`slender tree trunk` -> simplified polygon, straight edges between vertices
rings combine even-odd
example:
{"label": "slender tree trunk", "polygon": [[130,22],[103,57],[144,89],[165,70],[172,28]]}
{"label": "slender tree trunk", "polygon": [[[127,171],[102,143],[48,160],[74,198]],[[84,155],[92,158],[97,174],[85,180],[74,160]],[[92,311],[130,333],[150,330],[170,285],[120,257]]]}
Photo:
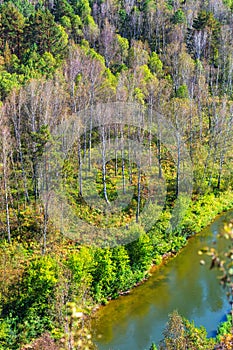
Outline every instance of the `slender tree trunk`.
{"label": "slender tree trunk", "polygon": [[[132,186],[133,179],[132,178],[132,167],[130,153],[131,155],[130,143],[128,140],[128,163],[129,178],[129,182]],[[130,139],[130,126],[128,126],[128,139],[129,141]]]}
{"label": "slender tree trunk", "polygon": [[190,109],[189,124],[189,128],[190,128],[189,132],[190,136],[189,138],[189,142],[190,148],[189,146],[190,152],[190,157],[192,162],[193,160],[193,116],[192,118],[193,114],[192,107],[192,103],[190,100]]}
{"label": "slender tree trunk", "polygon": [[42,254],[45,254],[46,253],[47,245],[47,235],[48,219],[48,202],[46,199],[45,207],[44,207],[43,224],[43,239]]}
{"label": "slender tree trunk", "polygon": [[157,121],[157,143],[156,141],[157,149],[157,154],[159,170],[158,176],[160,180],[162,177],[162,154],[161,145],[162,139],[161,141],[162,136],[160,126],[158,118]]}
{"label": "slender tree trunk", "polygon": [[94,84],[91,88],[90,95],[90,120],[89,137],[89,142],[88,159],[88,169],[90,172],[91,168],[91,160],[92,142],[92,136],[93,118],[93,112],[94,96]]}
{"label": "slender tree trunk", "polygon": [[152,103],[150,103],[149,108],[149,123],[150,127],[149,128],[149,164],[150,168],[152,164],[152,134],[151,130],[152,122],[153,112],[152,107]]}
{"label": "slender tree trunk", "polygon": [[213,175],[214,173],[214,169],[217,159],[217,145],[215,145],[214,150],[212,162],[212,166],[210,167],[210,171],[208,183],[208,187],[210,188],[212,184]]}
{"label": "slender tree trunk", "polygon": [[[6,217],[7,233],[8,243],[12,242],[11,241],[11,236],[10,219],[9,208],[8,193],[7,184],[5,179],[4,177],[4,182],[5,198],[6,213]],[[4,176],[5,178],[5,173]]]}
{"label": "slender tree trunk", "polygon": [[140,209],[141,193],[141,173],[140,164],[138,167],[138,171],[137,188],[137,202],[136,219],[136,223],[138,223],[140,214]]}
{"label": "slender tree trunk", "polygon": [[21,165],[22,175],[24,187],[24,193],[26,202],[29,203],[30,201],[27,186],[27,182],[25,169],[24,164],[22,148],[20,136],[19,130],[15,129],[16,138],[18,149],[20,165]]}
{"label": "slender tree trunk", "polygon": [[115,130],[114,128],[115,134],[115,170],[114,168],[115,172],[115,176],[117,176],[118,170],[118,129],[116,124],[115,126]]}
{"label": "slender tree trunk", "polygon": [[82,160],[81,149],[81,145],[80,136],[78,139],[78,163],[79,167],[78,171],[79,187],[79,195],[82,196]]}
{"label": "slender tree trunk", "polygon": [[160,180],[162,177],[162,164],[161,149],[161,139],[160,141],[161,136],[160,134],[157,140],[157,144],[158,158],[159,172],[158,176]]}
{"label": "slender tree trunk", "polygon": [[[9,196],[8,192],[7,173],[7,156],[6,152],[5,145],[3,145],[3,178],[4,184],[5,202],[6,221],[7,233],[8,243],[12,242],[11,241],[11,232],[10,223],[9,204]],[[4,144],[6,141],[7,140],[3,140]]]}
{"label": "slender tree trunk", "polygon": [[222,171],[224,160],[224,156],[221,152],[219,163],[218,177],[217,188],[219,191],[221,186]]}
{"label": "slender tree trunk", "polygon": [[121,131],[120,129],[121,135],[121,155],[122,167],[121,165],[122,171],[122,189],[124,195],[125,193],[125,167],[124,150],[124,138],[122,126],[121,124]]}
{"label": "slender tree trunk", "polygon": [[177,167],[176,180],[176,196],[177,198],[179,194],[180,182],[180,174],[181,158],[181,152],[180,137],[181,136],[177,135],[177,165],[176,169]]}
{"label": "slender tree trunk", "polygon": [[102,140],[102,174],[103,188],[104,198],[107,204],[110,205],[110,204],[107,193],[106,173],[106,144],[105,131],[104,126],[101,126]]}
{"label": "slender tree trunk", "polygon": [[49,214],[48,216],[49,203],[50,197],[51,185],[54,186],[54,184],[51,184],[49,180],[49,174],[48,170],[50,166],[50,164],[49,164],[46,152],[44,154],[44,176],[42,180],[43,184],[44,195],[43,206],[43,219],[42,236],[43,240],[42,249],[42,254],[44,254],[46,253],[47,245],[47,236],[48,226],[48,222]]}

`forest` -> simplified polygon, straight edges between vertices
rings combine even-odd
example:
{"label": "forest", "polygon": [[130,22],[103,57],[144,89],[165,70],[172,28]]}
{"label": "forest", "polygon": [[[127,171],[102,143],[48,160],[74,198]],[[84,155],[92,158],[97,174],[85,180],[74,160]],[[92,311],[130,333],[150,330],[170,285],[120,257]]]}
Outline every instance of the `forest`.
{"label": "forest", "polygon": [[[174,256],[186,243],[188,238],[210,223],[216,215],[233,207],[233,146],[232,142],[233,122],[233,0],[11,0],[0,3],[0,349],[95,349],[88,326],[88,319],[95,307],[119,296],[147,278],[151,266],[160,264],[166,256]],[[223,340],[207,340],[205,333],[185,323],[190,335],[189,349],[212,349]],[[176,313],[170,316],[170,322],[183,322]],[[225,337],[225,349],[229,349],[230,328],[228,324],[229,338]],[[174,349],[167,342],[165,349]]]}

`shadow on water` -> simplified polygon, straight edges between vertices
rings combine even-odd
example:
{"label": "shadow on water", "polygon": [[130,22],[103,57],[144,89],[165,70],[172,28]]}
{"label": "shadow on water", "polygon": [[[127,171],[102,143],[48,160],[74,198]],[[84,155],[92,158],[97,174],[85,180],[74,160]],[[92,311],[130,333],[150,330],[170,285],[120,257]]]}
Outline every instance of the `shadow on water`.
{"label": "shadow on water", "polygon": [[[196,326],[204,326],[207,330],[209,336],[214,338],[219,322],[224,320],[229,309],[227,298],[224,290],[220,285],[217,278],[218,271],[208,269],[209,260],[205,256],[206,266],[200,265],[200,256],[196,253],[205,246],[216,245],[215,240],[216,234],[223,229],[224,223],[230,221],[233,216],[233,210],[220,216],[209,226],[196,236],[191,238],[185,248],[173,259],[152,274],[148,281],[131,291],[129,295],[120,297],[116,300],[111,301],[107,306],[101,308],[96,314],[91,324],[93,337],[97,345],[99,350],[138,350],[149,349],[152,342],[158,344],[162,337],[162,333],[168,319],[168,314],[176,309],[183,316],[190,320],[194,321]],[[216,246],[223,249],[225,244],[224,240],[219,240]]]}

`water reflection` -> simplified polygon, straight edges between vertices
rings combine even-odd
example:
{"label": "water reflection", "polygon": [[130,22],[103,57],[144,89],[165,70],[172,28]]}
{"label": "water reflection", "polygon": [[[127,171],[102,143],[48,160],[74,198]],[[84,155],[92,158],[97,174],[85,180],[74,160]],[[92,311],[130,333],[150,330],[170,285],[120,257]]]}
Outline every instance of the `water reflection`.
{"label": "water reflection", "polygon": [[[229,307],[224,291],[218,282],[217,277],[218,271],[209,271],[208,263],[204,266],[200,265],[200,257],[197,253],[203,246],[214,244],[215,236],[223,227],[225,221],[229,221],[233,216],[233,210],[218,218],[214,223],[204,230],[198,236],[191,238],[188,244],[178,256],[158,271],[155,271],[150,279],[144,284],[136,288],[128,295],[110,302],[107,306],[100,309],[92,323],[93,335],[100,350],[138,350],[149,349],[151,342],[158,343],[162,336],[162,332],[167,321],[167,316],[176,308],[182,316],[194,321],[197,326],[204,325],[207,329],[209,336],[214,336],[217,325],[223,318]],[[217,245],[222,248],[225,243],[222,239]]]}

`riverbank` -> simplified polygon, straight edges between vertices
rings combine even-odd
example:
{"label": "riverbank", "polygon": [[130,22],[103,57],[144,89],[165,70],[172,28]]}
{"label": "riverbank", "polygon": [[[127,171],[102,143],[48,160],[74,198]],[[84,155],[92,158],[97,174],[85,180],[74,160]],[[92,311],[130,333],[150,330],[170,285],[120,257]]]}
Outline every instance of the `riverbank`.
{"label": "riverbank", "polygon": [[172,215],[166,209],[149,233],[143,232],[137,241],[132,242],[128,245],[102,249],[91,246],[80,246],[74,241],[68,240],[53,232],[47,238],[47,254],[41,254],[41,242],[34,240],[16,239],[10,244],[1,240],[0,250],[2,278],[4,282],[1,287],[0,294],[3,307],[0,328],[3,335],[0,344],[5,348],[19,349],[22,344],[26,344],[38,336],[48,333],[55,339],[68,339],[68,334],[73,334],[75,325],[70,328],[67,326],[69,318],[63,316],[71,313],[67,302],[74,301],[78,313],[93,316],[98,308],[123,294],[130,294],[137,290],[136,286],[144,285],[149,276],[157,270],[159,271],[186,245],[187,241],[215,218],[217,214],[233,207],[233,192],[225,192],[215,197],[211,194],[199,197],[197,201],[192,201],[182,220],[173,232],[167,230]]}
{"label": "riverbank", "polygon": [[211,246],[214,238],[223,229],[224,225],[232,216],[232,210],[216,218],[213,223],[204,229],[200,234],[196,235],[189,239],[186,247],[180,251],[174,259],[169,259],[168,263],[155,268],[155,270],[149,279],[138,287],[132,289],[129,295],[110,301],[108,305],[100,309],[96,314],[92,322],[92,333],[97,345],[100,345],[99,349],[103,350],[111,348],[120,350],[125,348],[139,350],[149,348],[148,344],[154,343],[158,343],[162,336],[163,331],[169,315],[174,309],[178,310],[180,314],[191,321],[194,320],[196,327],[205,326],[208,332],[208,336],[215,337],[217,326],[223,319],[225,313],[229,307],[228,301],[224,291],[220,285],[216,276],[218,271],[210,271],[207,264],[205,268],[200,263],[200,258],[197,252],[204,246]]}
{"label": "riverbank", "polygon": [[[125,296],[130,294],[136,288],[147,282],[150,277],[155,273],[160,271],[163,266],[167,264],[178,254],[179,254],[186,245],[189,239],[200,232],[204,228],[208,227],[216,218],[216,217],[233,208],[233,191],[227,191],[216,196],[212,194],[201,196],[197,200],[192,202],[187,211],[182,221],[176,231],[179,234],[170,242],[173,247],[173,251],[164,252],[160,259],[156,258],[157,263],[152,263],[148,270],[145,271],[145,274],[142,280],[138,282],[129,289],[125,291],[119,292],[119,296]],[[91,317],[95,317],[96,313],[103,307],[110,302],[111,302],[112,298],[108,298],[108,300],[103,303],[95,305],[92,310]],[[178,238],[183,236],[186,237],[184,241]],[[177,244],[178,241],[181,244]],[[167,223],[165,223],[166,228]],[[176,245],[174,246],[174,241]]]}
{"label": "riverbank", "polygon": [[[151,258],[151,262],[147,269],[143,273],[142,278],[132,285],[130,289],[119,291],[119,295],[128,295],[132,289],[140,285],[146,281],[150,275],[152,273],[157,270],[180,252],[182,248],[186,245],[189,238],[198,233],[204,228],[208,226],[216,217],[218,215],[233,208],[233,191],[226,191],[217,195],[211,194],[201,196],[191,202],[182,220],[172,233],[168,235],[166,231],[171,217],[170,212],[166,211],[159,220],[155,227],[148,235],[153,245],[154,254]],[[105,305],[113,298],[110,296],[102,303]],[[94,307],[94,310],[99,309],[99,305]],[[114,299],[116,298],[116,294],[114,294]]]}

